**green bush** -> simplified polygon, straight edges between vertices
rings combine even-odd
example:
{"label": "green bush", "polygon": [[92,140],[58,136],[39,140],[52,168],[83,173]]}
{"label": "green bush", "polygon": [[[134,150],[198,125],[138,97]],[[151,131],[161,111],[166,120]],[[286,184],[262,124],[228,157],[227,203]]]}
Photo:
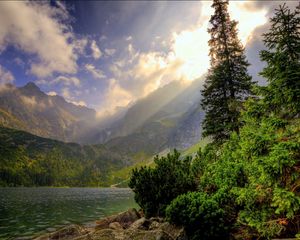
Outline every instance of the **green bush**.
{"label": "green bush", "polygon": [[184,226],[188,235],[190,239],[229,239],[229,227],[228,223],[226,205],[220,203],[220,199],[224,200],[227,196],[221,196],[218,194],[211,196],[203,192],[193,192],[185,194],[179,196],[173,200],[166,210],[166,214],[167,220],[174,224]]}
{"label": "green bush", "polygon": [[179,195],[191,191],[196,190],[196,184],[191,169],[191,157],[187,157],[184,159],[180,159],[180,153],[174,150],[174,153],[161,157],[156,156],[154,160],[155,164],[155,167],[143,167],[139,169],[134,169],[129,183],[129,187],[132,188],[135,194],[135,199],[142,209],[147,217],[156,216],[164,216],[166,206],[175,198]]}

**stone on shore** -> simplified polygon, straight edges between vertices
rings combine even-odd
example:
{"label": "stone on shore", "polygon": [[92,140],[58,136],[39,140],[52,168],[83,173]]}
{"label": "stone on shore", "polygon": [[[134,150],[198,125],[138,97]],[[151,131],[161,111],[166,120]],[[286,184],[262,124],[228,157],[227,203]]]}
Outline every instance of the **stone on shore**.
{"label": "stone on shore", "polygon": [[162,218],[155,218],[147,219],[143,217],[134,209],[127,210],[128,211],[109,217],[103,219],[96,222],[96,227],[92,229],[84,228],[76,225],[72,225],[50,234],[45,235],[35,239],[36,240],[100,240],[187,240],[184,229],[180,227],[177,227],[167,222],[164,222]]}

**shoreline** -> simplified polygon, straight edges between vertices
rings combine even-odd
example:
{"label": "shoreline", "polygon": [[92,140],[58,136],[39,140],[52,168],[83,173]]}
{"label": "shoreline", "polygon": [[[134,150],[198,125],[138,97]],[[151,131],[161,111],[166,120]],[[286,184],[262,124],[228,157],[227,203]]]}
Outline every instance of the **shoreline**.
{"label": "shoreline", "polygon": [[[165,221],[161,218],[154,218],[146,219],[141,211],[137,211],[134,207],[126,211],[97,220],[94,221],[94,224],[88,225],[80,224],[73,224],[67,225],[53,232],[35,236],[30,239],[37,240],[89,240],[91,239],[96,240],[129,240],[133,239],[138,240],[186,240],[186,235],[183,228],[175,226]],[[25,240],[30,238],[16,238],[16,240]]]}

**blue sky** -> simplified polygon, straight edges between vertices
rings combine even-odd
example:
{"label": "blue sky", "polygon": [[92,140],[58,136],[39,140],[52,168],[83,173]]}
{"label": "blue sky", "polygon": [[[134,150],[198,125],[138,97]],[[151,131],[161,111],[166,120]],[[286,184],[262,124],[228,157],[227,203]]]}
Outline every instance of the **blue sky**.
{"label": "blue sky", "polygon": [[[179,80],[187,84],[197,78],[203,76],[209,66],[208,48],[207,43],[209,36],[206,31],[208,26],[208,20],[212,12],[209,1],[174,2],[150,1],[146,2],[128,1],[114,1],[108,2],[90,1],[60,2],[56,1],[46,2],[8,2],[0,2],[0,84],[9,83],[21,86],[30,81],[34,82],[44,91],[50,95],[58,94],[64,96],[67,100],[76,104],[85,105],[96,109],[101,114],[113,113],[118,107],[125,107],[171,81]],[[239,21],[240,36],[246,48],[247,57],[252,65],[249,69],[254,78],[260,80],[256,73],[264,66],[259,62],[258,51],[263,48],[260,35],[268,29],[268,19],[272,14],[274,10],[281,2],[277,1],[232,1],[229,7],[232,18]],[[295,6],[298,1],[288,1],[289,6]]]}

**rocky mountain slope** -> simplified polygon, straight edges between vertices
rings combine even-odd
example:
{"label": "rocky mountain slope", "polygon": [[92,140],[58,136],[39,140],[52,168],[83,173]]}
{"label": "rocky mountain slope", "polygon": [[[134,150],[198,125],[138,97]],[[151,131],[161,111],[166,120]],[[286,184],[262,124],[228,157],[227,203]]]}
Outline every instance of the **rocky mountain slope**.
{"label": "rocky mountain slope", "polygon": [[200,105],[200,100],[201,96],[200,91],[202,81],[199,78],[189,85],[179,82],[173,82],[157,90],[145,98],[139,101],[129,109],[124,117],[118,121],[112,126],[95,134],[92,139],[92,142],[100,142],[104,143],[111,148],[124,153],[135,153],[143,151],[150,154],[155,154],[167,148],[173,148],[184,149],[196,143],[201,137],[201,122],[204,115]]}
{"label": "rocky mountain slope", "polygon": [[41,91],[35,84],[30,82],[23,87],[17,88],[11,85],[9,85],[1,89],[0,94],[0,124],[1,126],[24,130],[39,136],[65,141],[79,141],[81,135],[82,135],[92,127],[91,124],[95,122],[96,114],[95,110],[80,106],[75,105],[66,101],[61,96],[50,96]]}
{"label": "rocky mountain slope", "polygon": [[0,126],[23,130],[39,136],[64,141],[69,141],[87,144],[104,144],[111,149],[126,155],[132,155],[143,152],[149,155],[155,154],[163,150],[172,148],[185,149],[197,142],[201,136],[201,122],[203,118],[203,113],[200,106],[200,91],[202,80],[198,79],[190,84],[174,81],[155,91],[146,97],[139,100],[126,111],[114,118],[106,119],[106,123],[102,123],[97,120],[95,110],[80,106],[75,105],[66,101],[61,96],[50,96],[44,93],[33,83],[29,83],[23,87],[17,88],[13,86],[8,86],[0,91]]}

